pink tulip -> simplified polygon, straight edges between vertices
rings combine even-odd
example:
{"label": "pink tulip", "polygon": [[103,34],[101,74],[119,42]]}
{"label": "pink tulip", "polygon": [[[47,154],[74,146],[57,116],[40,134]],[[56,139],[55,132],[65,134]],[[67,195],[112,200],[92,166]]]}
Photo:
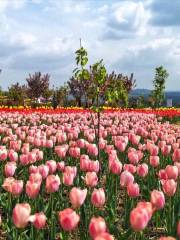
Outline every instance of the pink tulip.
{"label": "pink tulip", "polygon": [[48,176],[49,172],[49,167],[46,165],[42,165],[38,166],[38,168],[39,173],[42,177],[42,179],[44,179]]}
{"label": "pink tulip", "polygon": [[75,158],[79,158],[80,156],[80,148],[78,147],[74,147],[73,149],[72,156]]}
{"label": "pink tulip", "polygon": [[78,214],[76,214],[76,212],[69,208],[65,209],[64,210],[59,212],[59,214],[58,212],[59,222],[62,228],[66,231],[70,231],[74,230],[77,226],[80,220],[80,218]]}
{"label": "pink tulip", "polygon": [[140,189],[138,184],[136,183],[131,183],[129,184],[128,184],[127,188],[127,192],[129,196],[134,198],[139,196],[140,194]]}
{"label": "pink tulip", "polygon": [[154,208],[155,207],[156,209],[160,209],[164,208],[165,203],[165,199],[164,194],[162,191],[153,190],[151,193],[151,202]]}
{"label": "pink tulip", "polygon": [[33,214],[35,215],[30,216],[29,221],[33,223],[34,227],[37,229],[43,229],[45,227],[47,218],[46,217],[44,213],[42,212],[38,213]]}
{"label": "pink tulip", "polygon": [[34,182],[41,184],[42,180],[42,178],[41,174],[37,173],[33,174],[33,173],[29,175],[29,181]]}
{"label": "pink tulip", "polygon": [[102,150],[106,147],[107,141],[101,138],[99,140],[99,148]]}
{"label": "pink tulip", "polygon": [[78,147],[81,148],[85,148],[85,140],[83,139],[78,139],[77,142]]}
{"label": "pink tulip", "polygon": [[142,164],[137,166],[137,174],[142,177],[146,177],[148,173],[148,165],[144,163]]}
{"label": "pink tulip", "polygon": [[85,178],[85,182],[87,186],[94,187],[98,184],[98,178],[96,173],[94,172],[87,172]]}
{"label": "pink tulip", "polygon": [[143,156],[144,155],[142,151],[138,150],[137,152],[139,160],[139,161],[142,160]]}
{"label": "pink tulip", "polygon": [[159,166],[160,162],[159,156],[150,156],[150,165],[154,167],[155,167]]}
{"label": "pink tulip", "polygon": [[27,194],[29,198],[33,198],[37,197],[37,196],[39,193],[40,189],[40,185],[41,183],[34,182],[28,181],[27,180],[26,187],[26,194]]}
{"label": "pink tulip", "polygon": [[57,192],[59,188],[60,184],[60,179],[58,175],[49,175],[46,179],[46,189],[48,193],[50,193]]}
{"label": "pink tulip", "polygon": [[38,148],[38,151],[36,153],[37,161],[39,161],[43,160],[44,154],[44,152],[39,150]]}
{"label": "pink tulip", "polygon": [[23,165],[28,165],[29,163],[28,155],[23,154],[21,155],[20,156],[20,163]]}
{"label": "pink tulip", "polygon": [[7,155],[8,155],[7,151],[4,147],[4,149],[0,149],[0,161],[5,161],[7,159]]}
{"label": "pink tulip", "polygon": [[145,151],[146,149],[146,145],[144,144],[139,143],[138,145],[138,149],[141,151]]}
{"label": "pink tulip", "polygon": [[57,169],[62,172],[64,171],[65,167],[65,162],[63,161],[59,162],[57,164]]}
{"label": "pink tulip", "polygon": [[166,141],[159,141],[158,144],[159,147],[162,148],[166,145]]}
{"label": "pink tulip", "polygon": [[160,237],[159,240],[177,240],[173,237],[167,236],[169,237]]}
{"label": "pink tulip", "polygon": [[176,183],[173,179],[169,179],[167,180],[163,180],[161,181],[164,193],[168,196],[170,197],[174,195],[176,191],[177,185],[177,181]]}
{"label": "pink tulip", "polygon": [[11,149],[8,154],[8,156],[10,160],[11,161],[15,162],[18,161],[18,153]]}
{"label": "pink tulip", "polygon": [[180,148],[176,149],[175,149],[172,155],[172,158],[174,162],[180,162]]}
{"label": "pink tulip", "polygon": [[104,232],[100,234],[93,239],[95,240],[114,240],[114,237],[108,233],[106,232]]}
{"label": "pink tulip", "polygon": [[127,187],[129,184],[134,182],[134,176],[129,172],[125,170],[125,171],[122,172],[120,176],[120,185],[123,187]]}
{"label": "pink tulip", "polygon": [[165,145],[165,146],[161,148],[161,151],[164,156],[166,156],[170,154],[171,150],[171,145]]}
{"label": "pink tulip", "polygon": [[111,160],[113,161],[109,161],[109,170],[114,174],[120,175],[120,174],[122,170],[122,163],[118,160]]}
{"label": "pink tulip", "polygon": [[36,153],[32,152],[29,152],[27,156],[28,156],[28,163],[35,163],[37,159]]}
{"label": "pink tulip", "polygon": [[55,148],[55,151],[58,156],[58,157],[63,158],[65,158],[68,148],[64,145],[60,146],[56,146]]}
{"label": "pink tulip", "polygon": [[68,173],[69,174],[73,175],[73,178],[75,178],[77,174],[77,167],[73,166],[66,166],[64,170],[64,172]]}
{"label": "pink tulip", "polygon": [[95,135],[88,135],[87,138],[88,142],[91,143],[93,142],[95,137],[93,136]]}
{"label": "pink tulip", "polygon": [[98,207],[102,207],[105,203],[105,193],[103,188],[99,188],[101,189],[94,189],[91,196],[91,201],[94,206],[100,208]]}
{"label": "pink tulip", "polygon": [[108,159],[109,163],[110,163],[118,159],[117,154],[116,152],[112,152],[117,150],[112,150],[108,157]]}
{"label": "pink tulip", "polygon": [[176,180],[178,177],[178,168],[175,166],[167,165],[165,169],[166,173],[168,177],[168,179],[172,179]]}
{"label": "pink tulip", "polygon": [[74,174],[69,172],[64,171],[63,176],[63,182],[66,186],[70,186],[73,185],[74,179]]}
{"label": "pink tulip", "polygon": [[150,147],[149,152],[150,150],[150,155],[153,156],[157,156],[159,151],[159,147],[157,146],[152,144]]}
{"label": "pink tulip", "polygon": [[27,203],[19,203],[21,204],[16,204],[15,208],[13,210],[13,217],[12,215],[13,222],[17,228],[22,228],[26,227],[26,226],[28,223],[31,211],[31,208],[29,204]]}
{"label": "pink tulip", "polygon": [[58,137],[57,139],[58,143],[62,143],[67,141],[67,137],[66,133],[61,133]]}
{"label": "pink tulip", "polygon": [[39,138],[35,138],[33,144],[38,147],[42,146],[41,145],[41,140]]}
{"label": "pink tulip", "polygon": [[84,202],[86,198],[87,194],[87,189],[82,190],[79,188],[73,187],[70,192],[70,196],[69,194],[71,205],[72,203],[73,208],[79,208]]}
{"label": "pink tulip", "polygon": [[128,158],[130,163],[133,164],[137,164],[139,161],[139,156],[137,152],[135,151],[132,151],[128,152]]}
{"label": "pink tulip", "polygon": [[137,231],[141,231],[145,229],[149,221],[148,213],[146,209],[144,208],[136,207],[138,208],[135,208],[131,211],[130,216],[130,222],[131,226],[133,229],[133,230]]}
{"label": "pink tulip", "polygon": [[114,145],[106,145],[105,152],[109,154],[110,154],[113,149],[114,149]]}
{"label": "pink tulip", "polygon": [[30,150],[30,148],[29,143],[24,143],[22,148],[21,151],[23,154],[28,154]]}
{"label": "pink tulip", "polygon": [[127,144],[125,142],[119,141],[117,141],[116,140],[115,145],[120,152],[124,152],[126,148]]}
{"label": "pink tulip", "polygon": [[7,177],[9,178],[5,178],[3,183],[2,186],[7,192],[12,192],[12,183],[16,180],[12,177]]}
{"label": "pink tulip", "polygon": [[105,221],[102,217],[95,217],[91,218],[89,226],[89,231],[90,235],[93,239],[97,237],[99,235],[106,232],[107,229]]}
{"label": "pink tulip", "polygon": [[35,173],[33,174],[38,173],[39,173],[39,170],[37,166],[33,165],[32,164],[29,168],[29,172],[30,174]]}
{"label": "pink tulip", "polygon": [[94,144],[90,144],[88,145],[88,149],[87,149],[89,154],[93,156],[97,156],[98,154],[98,149],[96,145]]}
{"label": "pink tulip", "polygon": [[48,160],[50,161],[46,161],[46,164],[49,168],[49,174],[51,174],[55,173],[55,172],[57,168],[56,162],[53,160]]}
{"label": "pink tulip", "polygon": [[23,190],[23,181],[21,180],[14,180],[12,183],[11,187],[11,191],[12,195],[17,196],[21,194]]}
{"label": "pink tulip", "polygon": [[142,202],[138,202],[137,207],[138,208],[142,208],[146,210],[148,214],[149,220],[151,219],[153,212],[154,211],[152,203],[150,202],[140,201]]}
{"label": "pink tulip", "polygon": [[49,140],[46,140],[46,147],[49,148],[53,148],[53,142],[50,138]]}
{"label": "pink tulip", "polygon": [[179,147],[179,143],[174,143],[172,144],[173,150],[180,148]]}
{"label": "pink tulip", "polygon": [[180,176],[180,162],[174,162],[174,167],[175,165],[178,169],[178,176]]}
{"label": "pink tulip", "polygon": [[6,177],[12,177],[15,173],[15,171],[17,167],[15,162],[7,162],[4,169],[4,173]]}
{"label": "pink tulip", "polygon": [[158,175],[161,180],[167,180],[168,178],[166,171],[163,169],[159,170],[159,171]]}
{"label": "pink tulip", "polygon": [[133,145],[138,145],[141,137],[137,135],[133,135],[135,134],[131,135],[131,139],[130,139]]}
{"label": "pink tulip", "polygon": [[124,170],[125,170],[131,173],[132,174],[134,174],[136,171],[136,166],[132,164],[124,164],[123,169]]}
{"label": "pink tulip", "polygon": [[88,155],[83,154],[83,155],[80,156],[80,167],[81,171],[88,171],[89,167],[90,160]]}
{"label": "pink tulip", "polygon": [[99,172],[100,166],[99,161],[97,160],[95,161],[89,161],[88,167],[88,171],[91,172],[97,172],[95,173]]}

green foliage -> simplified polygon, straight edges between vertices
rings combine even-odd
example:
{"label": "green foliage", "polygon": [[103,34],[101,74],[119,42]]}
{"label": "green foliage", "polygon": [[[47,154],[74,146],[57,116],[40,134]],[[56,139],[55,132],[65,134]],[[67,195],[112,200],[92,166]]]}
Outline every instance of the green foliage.
{"label": "green foliage", "polygon": [[162,66],[155,68],[155,77],[153,81],[154,89],[152,92],[153,104],[154,107],[160,107],[162,104],[164,99],[165,93],[165,85],[166,79],[167,79],[169,75],[166,69],[162,68],[164,67]]}
{"label": "green foliage", "polygon": [[[75,78],[82,82],[83,81],[88,79],[89,77],[89,72],[88,70],[84,68],[88,62],[88,55],[86,49],[81,46],[81,40],[80,43],[80,49],[79,49],[75,52],[76,56],[76,62],[77,66],[73,71]],[[80,64],[80,68],[79,66]]]}
{"label": "green foliage", "polygon": [[93,64],[89,68],[85,68],[88,62],[88,55],[86,50],[80,45],[80,49],[76,50],[76,61],[77,67],[73,70],[74,75],[68,83],[70,89],[70,93],[74,96],[80,107],[82,103],[82,98],[88,108],[89,104],[94,105],[100,107],[100,105],[106,104],[114,106],[118,106],[121,100],[123,106],[128,106],[128,94],[135,84],[135,80],[133,80],[133,74],[131,74],[130,78],[121,74],[116,75],[114,72],[108,74],[105,66],[102,59]]}
{"label": "green foliage", "polygon": [[94,82],[96,86],[97,84],[97,92],[99,92],[99,87],[104,84],[107,72],[105,67],[103,63],[103,59],[101,59],[101,60],[92,65],[92,69],[94,77]]}
{"label": "green foliage", "polygon": [[0,96],[4,96],[2,95],[4,94],[2,88],[0,86]]}
{"label": "green foliage", "polygon": [[53,90],[48,88],[46,88],[42,94],[42,97],[46,99],[47,102],[48,100],[53,94]]}
{"label": "green foliage", "polygon": [[26,96],[26,88],[23,84],[22,86],[17,82],[16,84],[12,84],[8,89],[8,96],[10,100],[14,101],[14,104],[19,105],[24,104],[24,100]]}
{"label": "green foliage", "polygon": [[76,56],[76,64],[79,65],[80,64],[82,68],[87,64],[88,60],[88,55],[86,50],[81,46],[80,49],[79,49],[75,52]]}
{"label": "green foliage", "polygon": [[128,93],[123,80],[121,75],[116,76],[117,75],[110,74],[108,78],[109,82],[107,88],[107,90],[105,92],[105,96],[106,102],[110,104],[111,106],[116,107],[119,105],[119,101],[122,101],[123,104],[126,108],[128,105]]}
{"label": "green foliage", "polygon": [[144,96],[139,96],[137,100],[137,108],[143,108],[145,104],[145,101]]}
{"label": "green foliage", "polygon": [[57,104],[61,106],[66,106],[68,101],[69,89],[67,85],[65,84],[62,86],[61,86],[55,90],[56,100],[57,100]]}

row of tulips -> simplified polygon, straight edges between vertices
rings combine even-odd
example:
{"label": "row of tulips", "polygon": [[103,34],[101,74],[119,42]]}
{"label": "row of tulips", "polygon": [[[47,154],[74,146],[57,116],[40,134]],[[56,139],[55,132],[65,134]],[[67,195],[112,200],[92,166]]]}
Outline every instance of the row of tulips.
{"label": "row of tulips", "polygon": [[[89,109],[84,109],[81,107],[70,107],[64,108],[66,107],[60,107],[56,109],[54,109],[51,107],[42,107],[34,109],[30,107],[25,107],[21,106],[19,107],[13,106],[15,107],[0,106],[0,112],[5,112],[9,113],[9,112],[13,113],[18,112],[24,114],[30,114],[35,112],[42,113],[50,114],[54,114],[61,113],[59,114],[66,113],[82,113],[93,112],[93,110]],[[114,112],[129,113],[133,113],[154,114],[158,116],[165,117],[169,117],[171,118],[176,117],[180,117],[180,108],[173,108],[175,107],[169,108],[159,108],[155,109],[149,108],[142,108],[138,109],[130,108],[122,109],[124,108],[115,108],[104,106],[102,108],[104,112],[108,112],[112,113]]]}
{"label": "row of tulips", "polygon": [[[0,192],[1,232],[5,239],[85,239],[105,240],[118,239],[176,239],[180,238],[180,189],[179,185],[180,167],[180,129],[166,122],[161,124],[161,119],[152,113],[107,111],[101,114],[100,121],[100,127],[98,131],[98,116],[90,111],[53,112],[43,111],[30,112],[2,111],[0,117]],[[99,144],[97,135],[99,132]]]}

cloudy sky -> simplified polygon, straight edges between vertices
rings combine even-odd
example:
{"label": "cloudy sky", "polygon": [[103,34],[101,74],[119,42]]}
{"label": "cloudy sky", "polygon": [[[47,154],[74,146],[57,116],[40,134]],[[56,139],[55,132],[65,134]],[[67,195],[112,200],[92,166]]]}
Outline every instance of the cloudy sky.
{"label": "cloudy sky", "polygon": [[129,74],[133,72],[137,81],[137,88],[152,88],[152,82],[155,67],[162,65],[167,69],[170,75],[166,86],[168,90],[180,90],[180,0],[0,0],[0,68],[2,72],[0,76],[0,85],[5,89],[9,85],[18,81],[23,84],[28,74],[37,71],[51,74],[51,83],[57,86],[61,85],[69,79],[75,66],[74,53],[79,46],[79,38],[82,38],[83,46],[88,50],[90,62],[91,63],[103,58],[108,71],[114,70],[118,73]]}

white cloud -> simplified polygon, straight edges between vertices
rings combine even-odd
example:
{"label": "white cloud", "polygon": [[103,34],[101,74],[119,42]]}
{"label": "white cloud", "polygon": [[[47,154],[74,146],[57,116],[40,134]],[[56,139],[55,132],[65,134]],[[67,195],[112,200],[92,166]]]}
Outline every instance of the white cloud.
{"label": "white cloud", "polygon": [[104,13],[108,13],[107,12],[109,8],[110,7],[106,4],[103,5],[97,9],[98,12],[102,14]]}
{"label": "white cloud", "polygon": [[17,10],[15,9],[20,9],[24,7],[26,2],[26,0],[1,0],[0,3],[0,12],[2,12],[8,9],[9,7],[9,9],[13,9]]}
{"label": "white cloud", "polygon": [[104,35],[105,39],[112,39],[116,40],[126,38],[133,38],[139,36],[144,36],[147,32],[147,25],[150,18],[150,13],[148,9],[145,4],[141,1],[137,1],[137,2],[130,0],[132,1],[124,1],[117,3],[113,4],[109,10],[109,12],[107,18],[107,23],[106,30]]}
{"label": "white cloud", "polygon": [[[164,64],[172,75],[168,87],[177,89],[180,85],[180,83],[175,82],[178,77],[180,54],[179,55],[180,45],[180,33],[176,26],[176,30],[173,26],[169,27],[152,24],[152,20],[154,17],[154,11],[151,7],[155,0],[112,0],[114,1],[105,0],[101,1],[89,0],[49,0],[45,1],[41,0],[0,0],[0,26],[1,30],[0,47],[0,68],[4,68],[1,77],[5,79],[4,87],[16,80],[23,81],[28,73],[39,70],[51,73],[53,83],[61,84],[70,77],[75,66],[74,53],[79,46],[79,39],[81,36],[83,44],[87,49],[89,53],[90,64],[91,63],[103,58],[106,66],[109,70],[115,70],[119,72],[129,73],[134,72],[138,87],[151,87],[154,68],[158,65]],[[162,2],[162,0],[156,0],[157,1]]]}

